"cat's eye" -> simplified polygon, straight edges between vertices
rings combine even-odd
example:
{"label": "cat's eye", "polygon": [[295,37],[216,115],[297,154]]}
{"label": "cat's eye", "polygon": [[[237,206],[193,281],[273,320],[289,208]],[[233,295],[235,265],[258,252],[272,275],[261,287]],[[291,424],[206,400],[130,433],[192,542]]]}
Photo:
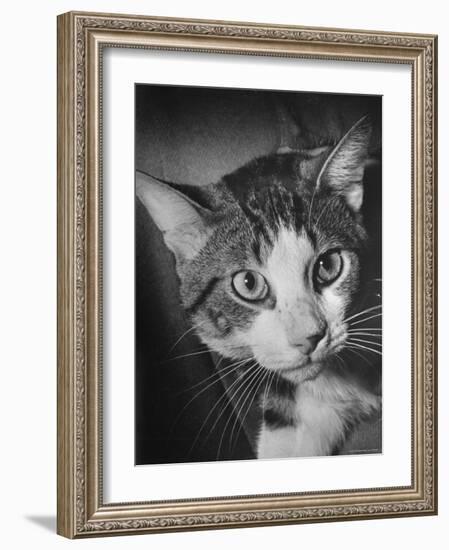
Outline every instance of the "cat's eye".
{"label": "cat's eye", "polygon": [[341,254],[339,250],[330,250],[319,257],[315,265],[314,272],[314,276],[315,282],[321,286],[326,286],[332,283],[340,276],[343,266],[343,262]]}
{"label": "cat's eye", "polygon": [[234,291],[242,298],[249,301],[258,301],[264,299],[268,292],[268,286],[264,277],[258,272],[250,270],[245,270],[237,273],[233,276],[232,283]]}

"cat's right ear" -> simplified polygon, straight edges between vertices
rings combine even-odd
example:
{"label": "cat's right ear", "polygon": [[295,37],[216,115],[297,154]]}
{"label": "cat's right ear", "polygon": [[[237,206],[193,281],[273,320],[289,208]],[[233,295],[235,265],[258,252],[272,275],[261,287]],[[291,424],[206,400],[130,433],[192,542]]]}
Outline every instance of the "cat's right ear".
{"label": "cat's right ear", "polygon": [[209,213],[202,207],[179,190],[167,183],[163,182],[137,170],[136,175],[136,194],[162,233],[167,246],[175,255],[176,259],[192,259],[204,246],[211,232],[207,219]]}

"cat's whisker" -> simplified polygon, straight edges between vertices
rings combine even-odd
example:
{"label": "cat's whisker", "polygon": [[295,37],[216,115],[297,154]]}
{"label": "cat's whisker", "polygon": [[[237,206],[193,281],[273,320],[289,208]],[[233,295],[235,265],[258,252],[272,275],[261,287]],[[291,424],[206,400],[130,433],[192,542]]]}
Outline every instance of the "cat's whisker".
{"label": "cat's whisker", "polygon": [[176,393],[176,396],[179,396],[198,387],[215,378],[217,379],[214,382],[211,386],[218,382],[219,380],[231,373],[224,373],[224,377],[222,372],[214,372],[214,373],[202,380],[198,382],[193,385],[186,388]]}
{"label": "cat's whisker", "polygon": [[[276,372],[274,371],[273,370],[270,377],[267,381],[267,382],[264,393],[263,398],[262,404],[262,408],[265,409],[265,405],[267,397],[269,393],[269,391],[276,375]],[[268,383],[270,384],[268,388]]]}
{"label": "cat's whisker", "polygon": [[337,353],[334,353],[334,354],[330,360],[329,358],[329,363],[331,359],[333,360],[335,359],[340,365],[342,364],[342,360],[341,359]]}
{"label": "cat's whisker", "polygon": [[382,331],[374,331],[371,329],[365,330],[361,330],[357,328],[356,328],[346,332],[350,335],[354,334],[371,336],[379,338],[382,338]]}
{"label": "cat's whisker", "polygon": [[363,354],[358,351],[354,349],[349,347],[345,347],[344,349],[349,352],[351,352],[353,353],[365,361],[369,366],[373,367],[373,363],[368,360]]}
{"label": "cat's whisker", "polygon": [[[263,374],[264,369],[260,364],[256,369],[248,383],[246,387],[242,392],[235,403],[233,403],[234,407],[234,415],[235,417],[233,426],[231,430],[231,436],[235,425],[239,419],[242,408],[246,400],[246,396],[251,394],[251,389]],[[229,424],[232,419],[232,415],[230,415],[224,427],[222,435],[219,444],[217,454],[217,458],[219,456],[227,428]],[[242,407],[238,408],[239,404],[243,400]],[[232,402],[234,399],[233,395]]]}
{"label": "cat's whisker", "polygon": [[[162,364],[176,360],[188,357],[195,355],[206,354],[212,351],[204,345],[202,347],[192,350],[188,353],[172,357],[169,357],[163,361],[159,362]],[[247,351],[249,347],[245,346],[237,346],[229,344],[222,344],[221,349],[228,351],[243,351],[241,350]],[[257,346],[251,346],[256,349],[257,349]]]}
{"label": "cat's whisker", "polygon": [[382,305],[377,305],[363,310],[349,317],[345,318],[342,322],[345,323],[362,315],[369,312],[377,309],[382,308]]}
{"label": "cat's whisker", "polygon": [[211,375],[202,380],[194,385],[184,389],[176,394],[180,395],[197,387],[216,377],[218,377],[217,381],[228,376],[243,366],[244,366],[245,362],[251,360],[249,359],[236,361],[224,367],[220,368],[221,362],[225,359],[222,356],[215,367],[215,372]]}
{"label": "cat's whisker", "polygon": [[352,343],[347,344],[347,345],[348,348],[353,347],[357,347],[355,348],[366,350],[379,355],[381,356],[384,354],[378,350],[376,350],[358,343],[350,342]]}
{"label": "cat's whisker", "polygon": [[354,338],[352,337],[347,339],[349,343],[355,342],[359,342],[373,345],[382,348],[382,343],[377,342],[364,339],[360,338]]}
{"label": "cat's whisker", "polygon": [[[233,396],[244,386],[246,382],[245,377],[247,374],[247,372],[243,372],[227,389],[217,401],[208,414],[202,424],[191,446],[189,451],[189,455],[191,454],[197,443],[200,437],[203,430],[206,426],[214,411],[221,403],[223,400],[226,403],[203,442],[203,445],[210,436],[215,428],[224,411],[228,408],[231,403],[231,399],[229,397],[232,388],[239,383],[238,387]],[[256,365],[254,364],[250,366],[249,371]],[[251,376],[254,374],[252,372]],[[228,398],[228,401],[225,399]]]}
{"label": "cat's whisker", "polygon": [[178,396],[190,391],[199,386],[217,377],[220,379],[222,375],[227,376],[227,369],[234,365],[229,365],[217,371],[221,362],[222,358],[215,367],[214,372],[210,375],[193,385],[183,389],[175,395]]}
{"label": "cat's whisker", "polygon": [[382,328],[378,327],[358,327],[353,329],[351,328],[346,331],[348,332],[352,332],[356,331],[361,332],[366,332],[371,331],[382,332]]}
{"label": "cat's whisker", "polygon": [[[270,375],[270,371],[268,371],[263,367],[261,374],[254,383],[248,393],[248,395],[238,413],[239,425],[234,437],[233,435],[234,431],[234,426],[231,431],[230,444],[231,445],[234,438],[234,445],[232,446],[231,453],[233,450],[238,440],[239,435],[244,425],[245,420],[253,404],[255,399],[259,395],[259,390],[263,383],[269,379]],[[249,403],[248,404],[244,413],[243,412],[245,408],[245,403]]]}
{"label": "cat's whisker", "polygon": [[364,331],[350,331],[352,332],[348,332],[349,337],[354,336],[362,336],[374,338],[382,339],[383,336],[382,333],[375,333]]}
{"label": "cat's whisker", "polygon": [[275,372],[264,369],[263,375],[258,385],[253,394],[253,396],[242,419],[241,418],[240,426],[236,434],[236,442],[240,432],[244,424],[244,422],[253,404],[254,400],[257,396],[259,392],[259,389],[262,385],[264,381],[266,382],[263,397],[263,402],[264,404],[267,396],[268,386],[273,380]]}
{"label": "cat's whisker", "polygon": [[[215,368],[219,373],[220,371],[220,366],[224,359],[224,356],[221,356],[218,361],[216,365],[215,364]],[[227,366],[223,369],[221,369],[222,370],[226,369],[227,367]],[[231,365],[233,364],[237,364],[235,363],[231,363]],[[228,366],[230,366],[229,364]]]}
{"label": "cat's whisker", "polygon": [[202,355],[206,354],[210,354],[210,350],[208,349],[204,349],[204,350],[192,352],[190,353],[184,354],[170,358],[160,362],[160,364],[163,364],[175,361],[176,360],[182,359],[190,357]]}
{"label": "cat's whisker", "polygon": [[279,391],[278,387],[279,383],[279,379],[280,377],[276,372],[275,377],[275,381],[276,379],[275,386],[275,391],[277,395]]}
{"label": "cat's whisker", "polygon": [[[210,411],[201,425],[199,430],[190,448],[189,452],[189,456],[190,456],[198,441],[203,430],[206,426],[213,413],[221,404],[223,401],[224,405],[218,417],[219,418],[223,412],[229,406],[230,402],[226,400],[227,392],[225,391],[220,397]],[[209,432],[206,438],[203,442],[204,443],[211,434],[216,426],[216,421],[213,426]],[[244,373],[237,378],[235,382],[242,381],[243,386],[244,380],[242,380]]]}
{"label": "cat's whisker", "polygon": [[[252,386],[253,382],[258,378],[260,373],[263,368],[256,363],[256,367],[247,380],[245,380],[229,398],[229,402],[217,418],[208,435],[206,441],[212,432],[228,406],[233,406],[233,410],[237,419],[237,407],[243,397],[246,393],[247,389]],[[218,460],[221,450],[221,449],[228,425],[232,419],[232,412],[228,418],[223,429],[218,448],[217,453],[217,458]],[[237,394],[243,387],[243,391],[237,400],[235,405],[233,401]]]}
{"label": "cat's whisker", "polygon": [[346,367],[346,363],[343,359],[339,354],[340,353],[335,353],[334,355],[335,359],[337,359],[340,365],[344,366],[342,367],[344,368]]}
{"label": "cat's whisker", "polygon": [[[219,376],[217,379],[210,383],[205,387],[195,394],[186,404],[178,414],[173,424],[171,429],[171,433],[172,433],[179,420],[182,416],[188,407],[201,395],[206,391],[216,384],[217,382],[221,380],[221,377]],[[251,361],[251,359],[246,359],[232,365],[230,365],[230,368],[233,367],[232,370],[227,371],[225,375],[228,375],[242,367],[247,363]],[[220,372],[214,374],[220,375]]]}
{"label": "cat's whisker", "polygon": [[245,397],[241,396],[243,399],[242,405],[236,413],[233,425],[230,432],[229,441],[229,445],[232,454],[232,445],[234,432],[238,424],[240,423],[239,428],[236,434],[236,440],[241,429],[243,425],[243,419],[246,415],[242,418],[242,413],[244,409],[247,402],[249,401],[248,407],[250,407],[259,388],[261,384],[264,380],[267,374],[264,368],[262,368],[260,373],[253,382],[247,389],[245,392]]}
{"label": "cat's whisker", "polygon": [[[196,384],[185,389],[178,393],[178,395],[182,394],[193,389],[198,386],[199,386],[216,377],[218,377],[218,381],[224,378],[229,375],[234,371],[241,367],[240,360],[232,363],[221,368],[219,367],[225,358],[222,355],[214,367],[214,373],[202,380]],[[231,368],[237,365],[236,369]]]}
{"label": "cat's whisker", "polygon": [[363,323],[371,319],[376,318],[382,316],[382,313],[378,313],[376,314],[363,319],[357,320],[355,321],[350,323],[350,327],[351,327],[358,324]]}
{"label": "cat's whisker", "polygon": [[[235,397],[241,389],[245,387],[248,382],[258,370],[258,363],[253,359],[248,368],[229,385],[226,389],[225,394],[228,399],[230,405]],[[210,432],[207,437],[209,437],[210,433],[214,430],[215,423]],[[242,383],[238,384],[239,380]],[[219,418],[215,421],[218,422]],[[227,408],[227,404],[225,408]]]}
{"label": "cat's whisker", "polygon": [[[213,374],[212,376],[217,376],[221,379],[231,374],[246,365],[246,363],[250,362],[252,358],[247,358],[249,359],[240,360],[229,365],[223,368],[219,371]],[[202,389],[200,393],[201,393],[211,387],[214,384],[211,384]],[[195,399],[199,394],[197,393],[193,399]]]}
{"label": "cat's whisker", "polygon": [[[278,377],[276,372],[274,370],[273,372],[270,383],[268,390],[267,396],[268,395],[269,395],[273,384],[276,378],[276,383],[277,381]],[[265,405],[265,400],[264,402],[264,407]]]}
{"label": "cat's whisker", "polygon": [[[354,349],[347,346],[345,346],[341,351],[341,353],[348,352],[352,353],[359,357],[364,361],[371,367],[373,367],[373,363],[368,360],[362,353]],[[342,359],[344,367],[345,368],[349,367],[348,366],[347,360]],[[348,358],[349,361],[352,358]]]}
{"label": "cat's whisker", "polygon": [[[265,403],[265,401],[268,385],[270,382],[270,387],[273,380],[274,371],[265,371],[258,385],[255,389],[251,400],[249,403],[243,416],[240,420],[240,424],[238,429],[235,435],[234,445],[232,446],[231,453],[232,453],[238,440],[239,435],[244,425],[246,418],[250,411],[255,399],[258,395],[259,389],[265,380],[266,380],[264,395],[263,399]],[[233,435],[231,431],[230,444],[232,444]],[[241,410],[239,414],[240,417]]]}
{"label": "cat's whisker", "polygon": [[[168,358],[164,360],[159,362],[159,364],[163,364],[177,360],[203,354],[211,353],[211,350],[205,346],[192,350],[188,353]],[[248,352],[248,346],[242,345],[238,346],[229,344],[221,344],[220,346],[221,350],[230,351],[243,351]],[[252,344],[251,347],[254,351],[261,348],[264,347],[256,344]],[[232,357],[228,357],[228,359],[232,359]]]}
{"label": "cat's whisker", "polygon": [[191,327],[184,332],[176,341],[171,348],[168,353],[168,355],[170,355],[176,347],[183,339],[186,336],[193,331],[199,326],[201,326],[205,323],[203,322],[204,323],[199,323],[196,325]]}

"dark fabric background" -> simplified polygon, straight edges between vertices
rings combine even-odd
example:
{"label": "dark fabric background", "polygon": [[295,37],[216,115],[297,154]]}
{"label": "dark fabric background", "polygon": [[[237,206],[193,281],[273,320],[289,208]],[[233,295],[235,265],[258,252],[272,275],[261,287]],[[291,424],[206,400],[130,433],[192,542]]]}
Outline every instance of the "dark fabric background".
{"label": "dark fabric background", "polygon": [[[335,142],[363,115],[370,113],[374,126],[370,150],[371,161],[366,171],[364,215],[373,242],[367,268],[372,277],[381,277],[381,97],[281,92],[136,85],[136,168],[162,179],[179,183],[202,185],[214,181],[255,157],[276,151],[279,147],[310,148]],[[174,344],[189,327],[180,306],[174,260],[164,244],[160,233],[140,202],[136,200],[136,345],[135,458],[137,464],[255,458],[254,449],[259,420],[256,408],[252,406],[239,432],[240,421],[226,393],[229,380],[219,380],[209,388],[204,381],[215,373],[214,359],[209,352],[182,358],[174,358],[202,349],[199,340],[190,332],[172,349]],[[380,418],[362,426],[347,443],[344,453],[381,451]],[[367,300],[374,300],[379,288],[374,285]],[[230,441],[231,428],[239,434],[237,439]],[[374,372],[379,373],[381,363],[377,361]]]}

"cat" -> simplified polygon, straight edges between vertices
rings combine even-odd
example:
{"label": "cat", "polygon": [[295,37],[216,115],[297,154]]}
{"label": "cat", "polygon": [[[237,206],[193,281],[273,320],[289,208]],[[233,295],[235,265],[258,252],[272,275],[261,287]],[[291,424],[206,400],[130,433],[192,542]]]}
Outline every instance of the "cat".
{"label": "cat", "polygon": [[[262,420],[257,445],[257,458],[276,458],[331,455],[338,451],[354,428],[363,420],[381,412],[380,393],[365,382],[363,370],[343,362],[339,354],[346,348],[358,353],[366,346],[378,350],[367,335],[376,334],[358,326],[363,311],[356,313],[368,239],[362,216],[364,166],[367,158],[371,129],[370,117],[363,117],[351,127],[335,146],[323,147],[313,152],[303,151],[276,153],[255,159],[214,183],[204,186],[185,185],[166,182],[139,171],[136,175],[136,194],[161,232],[167,247],[174,254],[182,304],[192,326],[203,343],[260,382],[266,381],[264,395],[260,397]],[[381,315],[374,306],[372,316]]]}

